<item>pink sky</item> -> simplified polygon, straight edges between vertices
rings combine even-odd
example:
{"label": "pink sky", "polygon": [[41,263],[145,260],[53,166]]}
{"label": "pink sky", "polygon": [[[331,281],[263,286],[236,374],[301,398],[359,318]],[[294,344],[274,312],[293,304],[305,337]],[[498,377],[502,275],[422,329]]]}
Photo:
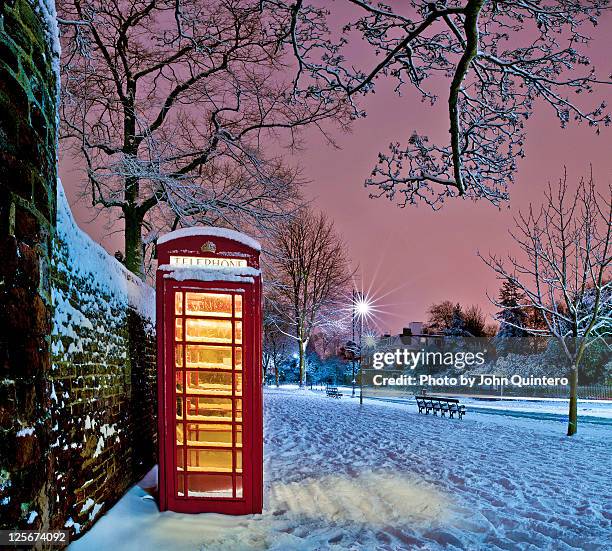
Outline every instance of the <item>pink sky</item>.
{"label": "pink sky", "polygon": [[[458,200],[448,201],[441,211],[435,212],[425,205],[400,209],[385,199],[370,199],[363,183],[374,166],[378,152],[386,150],[388,143],[395,140],[404,143],[413,130],[435,137],[444,135],[448,126],[445,116],[446,94],[441,90],[439,104],[432,109],[411,92],[399,98],[382,82],[364,104],[369,116],[355,123],[351,134],[334,133],[340,150],[327,145],[320,135],[314,131],[306,133],[303,150],[293,155],[289,162],[301,164],[304,176],[311,182],[304,191],[315,207],[325,211],[333,219],[347,246],[366,288],[371,286],[373,295],[380,296],[379,305],[386,312],[379,317],[381,330],[397,332],[410,321],[424,321],[429,304],[448,298],[465,304],[478,303],[488,314],[494,311],[485,293],[496,295],[499,285],[491,271],[476,255],[476,251],[504,253],[511,252],[512,244],[507,232],[512,223],[512,215],[532,202],[538,204],[548,181],[558,181],[566,165],[570,182],[588,173],[590,163],[597,181],[606,185],[612,177],[612,128],[602,128],[599,137],[589,126],[573,124],[563,131],[550,108],[538,105],[535,114],[527,123],[526,159],[520,160],[509,204],[500,210],[488,203]],[[77,204],[79,184],[82,177],[71,158],[60,158],[60,173],[78,223],[111,253],[123,247],[121,233],[110,234],[103,217],[93,220],[94,213],[86,201]],[[612,49],[612,14],[605,14],[587,51],[602,78],[610,75],[612,69],[609,54]],[[587,99],[590,106],[604,99],[612,104],[612,87],[601,88]],[[115,220],[110,220],[114,230],[120,227]]]}

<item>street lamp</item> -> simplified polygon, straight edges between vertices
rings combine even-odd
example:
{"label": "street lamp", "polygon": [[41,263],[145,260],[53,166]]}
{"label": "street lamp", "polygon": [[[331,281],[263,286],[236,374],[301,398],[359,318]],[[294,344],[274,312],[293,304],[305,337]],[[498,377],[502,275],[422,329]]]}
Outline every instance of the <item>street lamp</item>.
{"label": "street lamp", "polygon": [[[356,309],[356,298],[357,292],[353,287],[352,294],[352,299],[351,303],[352,307],[351,311],[352,331],[352,340],[353,346],[355,343],[355,331]],[[355,382],[356,384],[355,375],[355,356],[353,352],[352,362],[352,397],[356,396],[355,395]]]}
{"label": "street lamp", "polygon": [[[367,296],[360,292],[353,289],[352,298],[352,338],[355,343],[355,323],[357,319],[359,322],[359,361],[360,383],[360,404],[363,404],[363,383],[362,360],[362,351],[363,345],[362,341],[364,321],[371,313],[372,309],[372,305]],[[355,376],[355,360],[353,360],[352,398],[355,396],[355,385],[356,381]]]}
{"label": "street lamp", "polygon": [[359,362],[360,384],[360,405],[364,404],[363,403],[363,339],[364,320],[370,315],[371,309],[371,305],[367,298],[362,295],[357,305],[357,312],[360,320],[359,343]]}

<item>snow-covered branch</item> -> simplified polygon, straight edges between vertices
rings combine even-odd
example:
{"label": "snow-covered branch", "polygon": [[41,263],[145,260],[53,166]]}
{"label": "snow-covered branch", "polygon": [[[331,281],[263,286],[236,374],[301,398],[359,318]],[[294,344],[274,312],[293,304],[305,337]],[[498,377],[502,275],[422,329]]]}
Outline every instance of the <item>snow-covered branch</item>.
{"label": "snow-covered branch", "polygon": [[213,223],[255,231],[267,228],[279,217],[290,216],[299,202],[299,174],[283,165],[280,154],[271,155],[268,143],[294,148],[300,146],[300,130],[307,126],[321,127],[321,122],[333,117],[343,128],[350,120],[342,102],[329,103],[325,98],[309,97],[298,101],[286,90],[291,87],[291,78],[285,75],[289,56],[279,45],[276,28],[290,25],[289,16],[272,12],[256,0],[209,1],[199,0],[122,1],[109,3],[103,0],[58,0],[58,9],[63,22],[63,139],[85,161],[93,205],[103,208],[117,208],[125,221],[125,264],[135,272],[142,273],[142,232],[146,225],[160,231],[169,226]]}
{"label": "snow-covered branch", "polygon": [[[525,122],[532,114],[537,100],[551,107],[564,127],[572,120],[597,128],[611,122],[604,103],[588,108],[578,100],[593,90],[596,85],[610,84],[610,79],[599,77],[582,50],[590,42],[585,30],[589,25],[596,25],[602,12],[608,5],[607,0],[528,2],[521,0],[449,0],[438,2],[419,0],[387,5],[367,0],[341,0],[353,8],[341,11],[345,20],[340,34],[336,30],[338,16],[331,5],[308,1],[267,0],[263,2],[291,19],[290,32],[277,28],[278,41],[291,47],[297,66],[293,94],[297,98],[321,98],[327,102],[348,101],[354,117],[366,116],[358,98],[374,92],[378,80],[391,78],[399,95],[409,85],[419,92],[424,102],[435,103],[438,99],[429,86],[439,77],[448,78],[447,114],[449,125],[448,142],[434,143],[426,136],[411,130],[406,143],[392,142],[387,151],[379,154],[378,161],[366,183],[375,197],[384,196],[402,206],[423,201],[437,209],[449,197],[460,196],[487,200],[496,205],[506,200],[518,159],[524,156]],[[371,49],[375,63],[352,59],[351,46],[359,39]]]}

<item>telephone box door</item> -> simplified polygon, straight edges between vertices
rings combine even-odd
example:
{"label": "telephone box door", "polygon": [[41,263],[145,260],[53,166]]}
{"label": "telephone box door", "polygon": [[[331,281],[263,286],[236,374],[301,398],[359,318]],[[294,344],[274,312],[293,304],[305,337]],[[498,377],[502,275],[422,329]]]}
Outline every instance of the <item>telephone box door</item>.
{"label": "telephone box door", "polygon": [[252,466],[250,462],[252,441],[253,378],[247,375],[253,355],[253,316],[247,314],[253,310],[253,286],[225,285],[225,289],[208,289],[205,285],[192,283],[187,286],[169,283],[166,295],[166,312],[165,327],[170,329],[172,346],[167,347],[166,366],[172,366],[172,374],[167,379],[166,394],[176,406],[166,411],[167,419],[166,473],[168,506],[171,510],[188,512],[201,510],[201,499],[215,502],[215,511],[234,514],[250,513],[253,496]]}

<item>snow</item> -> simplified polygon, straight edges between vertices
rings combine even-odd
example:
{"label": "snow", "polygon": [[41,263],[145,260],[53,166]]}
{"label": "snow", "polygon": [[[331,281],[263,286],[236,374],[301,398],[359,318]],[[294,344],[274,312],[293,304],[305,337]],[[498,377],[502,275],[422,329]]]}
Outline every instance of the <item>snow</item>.
{"label": "snow", "polygon": [[61,83],[60,78],[60,67],[61,47],[59,35],[59,29],[55,4],[55,0],[30,0],[36,12],[40,13],[45,23],[47,31],[47,38],[52,56],[51,65],[52,70],[55,76],[55,81],[56,125],[55,132],[57,140],[59,130],[60,120],[59,112]]}
{"label": "snow", "polygon": [[[455,395],[470,411],[482,413],[513,415],[522,415],[533,418],[556,418],[560,421],[567,421],[569,405],[567,399],[551,398],[538,398],[534,397],[526,398],[515,397],[493,398],[480,398]],[[612,402],[603,400],[579,400],[578,405],[579,422],[600,422],[604,424],[608,422],[612,425]],[[366,390],[366,399],[390,402],[412,406],[417,406],[414,397],[377,397],[368,395]],[[338,387],[345,394],[352,392],[350,387]]]}
{"label": "snow", "polygon": [[[106,443],[104,438],[109,438],[114,435],[117,442],[119,441],[119,437],[118,432],[115,425],[105,424],[100,427],[100,431],[101,435],[98,440],[97,444],[92,457],[95,458],[99,456],[102,452],[104,448]],[[89,415],[85,421],[85,428],[87,428],[89,422],[89,426],[91,429],[95,425],[95,421],[92,423],[89,419]]]}
{"label": "snow", "polygon": [[609,474],[612,467],[609,426],[583,425],[572,439],[564,436],[565,423],[547,419],[526,419],[469,412],[462,421],[418,414],[415,405],[366,400],[361,408],[356,398],[329,399],[321,392],[281,388],[265,390],[265,502],[263,515],[235,517],[214,514],[186,515],[170,512],[160,513],[153,498],[137,485],[82,538],[71,545],[70,550],[109,549],[116,551],[137,549],[229,551],[248,550],[313,550],[488,549],[607,549],[612,528]]}
{"label": "snow", "polygon": [[104,447],[105,443],[104,439],[101,435],[98,440],[96,448],[92,456],[94,458],[98,457],[101,453]]}
{"label": "snow", "polygon": [[31,511],[26,522],[28,523],[26,524],[32,524],[38,515],[38,512],[36,511]]}
{"label": "snow", "polygon": [[102,508],[104,504],[104,502],[103,502],[99,504],[95,504],[92,510],[89,515],[89,519],[90,521],[97,517],[98,514]]}
{"label": "snow", "polygon": [[192,236],[205,236],[225,238],[245,245],[257,251],[261,251],[261,244],[253,238],[243,233],[233,230],[225,228],[209,226],[195,227],[179,229],[166,234],[157,240],[157,244],[162,244],[175,239]]}
{"label": "snow", "polygon": [[260,270],[252,267],[217,268],[212,270],[196,266],[182,267],[165,264],[158,267],[158,270],[168,272],[163,277],[180,281],[192,280],[199,281],[217,281],[253,283],[255,277],[260,276]]}
{"label": "snow", "polygon": [[[79,228],[74,219],[60,180],[58,178],[57,195],[57,231],[59,239],[66,245],[69,252],[70,270],[77,276],[94,276],[95,282],[98,287],[108,291],[124,303],[132,307],[153,323],[155,319],[155,290],[134,275]],[[64,319],[75,318],[80,325],[88,323],[87,318],[77,310],[71,307],[67,300],[62,299],[61,293],[54,292],[56,324]]]}
{"label": "snow", "polygon": [[[558,415],[567,418],[568,412],[568,400],[558,399],[523,400],[510,398],[502,400],[486,401],[475,399],[468,399],[462,400],[467,406],[480,409],[499,410],[503,410],[509,412],[526,412],[545,414]],[[580,418],[589,417],[595,417],[607,419],[612,419],[612,403],[604,401],[592,400],[580,400],[578,406],[578,413]]]}
{"label": "snow", "polygon": [[103,506],[104,502],[100,504],[96,504],[92,498],[88,498],[83,505],[80,512],[81,514],[90,510],[89,516],[89,520],[93,520],[96,517]]}
{"label": "snow", "polygon": [[80,529],[81,527],[80,523],[75,523],[71,516],[67,520],[64,525],[65,528],[69,528],[74,527],[75,533],[78,534],[80,533]]}
{"label": "snow", "polygon": [[18,437],[23,437],[28,436],[33,434],[35,430],[33,427],[26,427],[19,430],[16,435]]}
{"label": "snow", "polygon": [[94,506],[95,502],[92,498],[88,498],[84,503],[82,507],[80,512],[82,513],[87,511],[88,510],[93,506]]}
{"label": "snow", "polygon": [[51,386],[50,400],[54,401],[57,405],[58,400],[57,395],[55,389],[54,383],[52,383]]}

